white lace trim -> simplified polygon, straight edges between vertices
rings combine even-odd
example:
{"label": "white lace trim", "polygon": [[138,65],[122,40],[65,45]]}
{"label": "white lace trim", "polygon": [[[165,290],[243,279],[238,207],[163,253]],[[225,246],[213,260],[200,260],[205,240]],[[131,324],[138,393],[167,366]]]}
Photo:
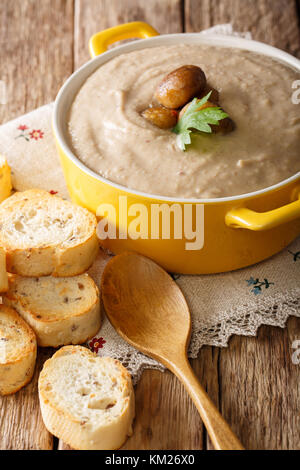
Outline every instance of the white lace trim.
{"label": "white lace trim", "polygon": [[279,294],[275,294],[273,298],[259,299],[259,306],[252,303],[246,304],[236,307],[224,312],[222,320],[218,324],[204,326],[195,318],[193,324],[193,330],[191,342],[189,348],[189,357],[196,358],[202,345],[208,345],[222,347],[227,347],[229,338],[234,334],[248,336],[256,336],[258,328],[262,325],[267,325],[284,327],[289,316],[293,316],[300,317],[300,287],[290,291],[288,295]]}

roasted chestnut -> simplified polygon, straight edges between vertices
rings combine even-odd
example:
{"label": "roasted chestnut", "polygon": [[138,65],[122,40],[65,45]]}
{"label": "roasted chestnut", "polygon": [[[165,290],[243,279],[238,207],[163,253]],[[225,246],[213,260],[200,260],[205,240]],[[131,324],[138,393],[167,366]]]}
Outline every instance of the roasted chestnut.
{"label": "roasted chestnut", "polygon": [[206,78],[204,73],[200,67],[192,65],[185,65],[171,72],[165,76],[158,86],[155,92],[155,97],[158,102],[165,107],[174,109],[182,107],[194,97],[205,89],[206,85]]}
{"label": "roasted chestnut", "polygon": [[168,129],[173,127],[176,125],[178,118],[178,112],[175,110],[166,108],[162,106],[154,106],[148,108],[141,113],[143,117],[154,125],[162,129]]}

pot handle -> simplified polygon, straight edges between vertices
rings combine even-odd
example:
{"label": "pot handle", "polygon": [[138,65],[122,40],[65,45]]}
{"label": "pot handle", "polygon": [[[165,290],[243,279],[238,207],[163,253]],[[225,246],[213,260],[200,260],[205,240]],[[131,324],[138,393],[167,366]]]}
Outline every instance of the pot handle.
{"label": "pot handle", "polygon": [[159,35],[159,34],[153,27],[146,23],[139,21],[131,22],[116,26],[99,32],[95,34],[90,38],[89,45],[90,54],[92,58],[96,57],[106,51],[109,45],[115,42],[126,39],[137,38],[147,38]]}
{"label": "pot handle", "polygon": [[283,224],[294,220],[300,217],[300,191],[297,200],[281,207],[270,211],[260,213],[243,207],[231,209],[225,216],[225,222],[227,226],[234,228],[241,228],[258,231],[268,230]]}

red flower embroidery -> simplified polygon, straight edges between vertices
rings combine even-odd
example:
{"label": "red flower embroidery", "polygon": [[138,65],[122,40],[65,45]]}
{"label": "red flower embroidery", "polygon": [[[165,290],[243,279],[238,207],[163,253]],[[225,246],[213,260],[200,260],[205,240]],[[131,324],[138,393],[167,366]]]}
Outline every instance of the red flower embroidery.
{"label": "red flower embroidery", "polygon": [[32,139],[39,140],[37,139],[42,139],[44,135],[44,132],[39,129],[37,130],[33,129],[35,130],[32,130],[29,134],[30,138]]}
{"label": "red flower embroidery", "polygon": [[27,125],[19,125],[18,130],[22,132],[14,138],[16,139],[20,138],[24,138],[27,142],[31,140],[30,139],[38,140],[43,138],[44,136],[44,132],[40,129],[33,129],[31,132]]}
{"label": "red flower embroidery", "polygon": [[103,348],[103,345],[107,342],[101,337],[99,338],[93,338],[93,340],[88,343],[88,344],[92,351],[98,353],[98,350],[101,348]]}
{"label": "red flower embroidery", "polygon": [[55,195],[59,192],[57,191],[51,190],[48,192],[52,195]]}

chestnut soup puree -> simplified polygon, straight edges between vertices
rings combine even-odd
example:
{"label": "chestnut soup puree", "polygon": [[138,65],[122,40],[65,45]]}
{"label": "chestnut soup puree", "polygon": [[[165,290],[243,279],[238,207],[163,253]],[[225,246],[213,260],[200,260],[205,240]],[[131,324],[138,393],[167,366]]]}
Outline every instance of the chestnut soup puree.
{"label": "chestnut soup puree", "polygon": [[[77,94],[71,107],[68,126],[70,143],[75,154],[85,165],[107,179],[133,189],[152,194],[182,198],[214,198],[238,195],[262,189],[286,179],[300,170],[300,119],[299,106],[292,103],[292,83],[299,78],[299,73],[283,64],[265,56],[242,50],[200,45],[186,45],[182,44],[144,49],[128,53],[114,58],[97,69],[85,82]],[[174,103],[173,107],[166,102],[161,109],[157,90],[163,89],[161,84],[166,75],[188,63],[203,69],[207,82],[207,91],[214,90],[209,99],[213,100],[214,93],[218,94],[218,112],[227,112],[227,121],[235,124],[224,132],[214,131],[210,133],[193,130],[190,135],[192,141],[184,148],[180,147],[174,127],[185,111],[179,113],[186,103]],[[196,92],[185,101],[190,101],[200,96]],[[160,123],[166,118],[166,126]],[[217,106],[212,103],[205,106]]]}

